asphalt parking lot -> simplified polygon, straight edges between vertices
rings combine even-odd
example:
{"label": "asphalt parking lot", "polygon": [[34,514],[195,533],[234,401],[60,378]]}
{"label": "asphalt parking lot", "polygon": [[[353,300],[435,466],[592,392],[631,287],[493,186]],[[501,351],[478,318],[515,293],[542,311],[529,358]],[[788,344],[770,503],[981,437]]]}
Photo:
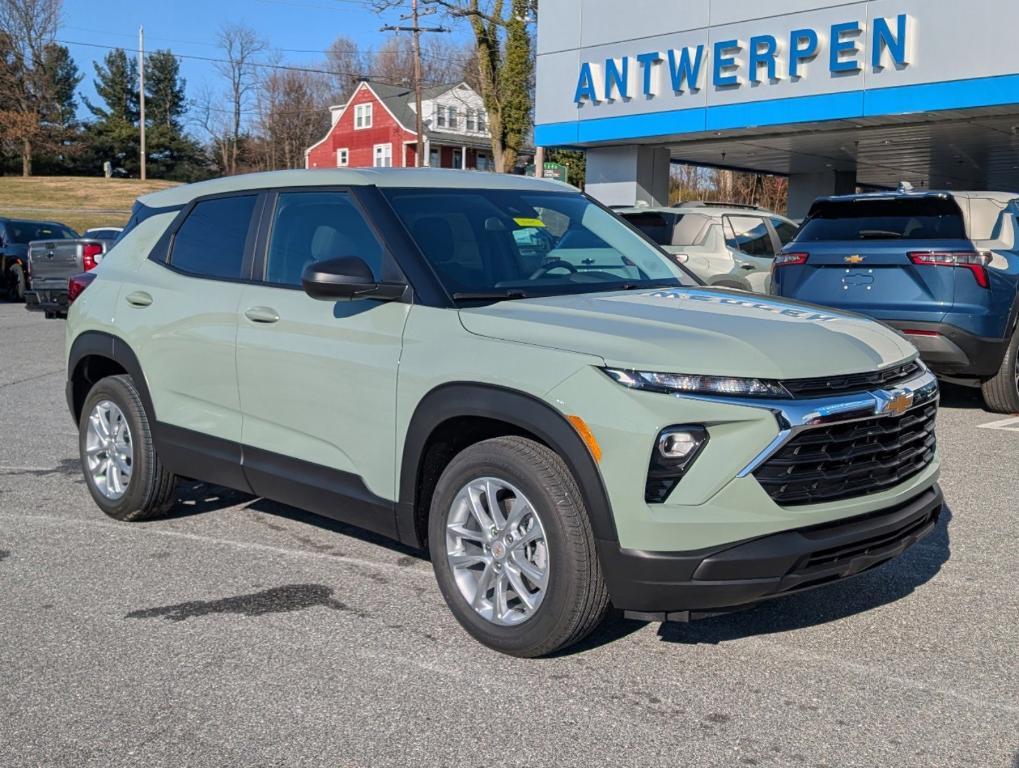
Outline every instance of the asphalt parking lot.
{"label": "asphalt parking lot", "polygon": [[1003,418],[986,413],[970,391],[946,388],[939,426],[944,461],[943,484],[950,509],[933,535],[892,563],[849,582],[772,602],[751,612],[686,625],[609,621],[583,646],[554,659],[516,660],[488,651],[461,631],[437,592],[429,564],[412,551],[277,504],[204,485],[185,485],[172,518],[133,526],[106,519],[92,503],[80,476],[75,429],[64,406],[63,325],[0,301],[0,766],[562,765],[817,766],[1019,766],[1019,556],[1019,421],[983,428]]}

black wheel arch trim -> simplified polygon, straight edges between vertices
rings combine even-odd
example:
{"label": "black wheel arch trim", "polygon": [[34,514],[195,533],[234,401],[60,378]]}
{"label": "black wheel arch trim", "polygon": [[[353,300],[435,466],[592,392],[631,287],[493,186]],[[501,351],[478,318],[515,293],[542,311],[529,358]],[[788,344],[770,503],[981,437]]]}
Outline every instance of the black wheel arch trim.
{"label": "black wheel arch trim", "polygon": [[77,421],[80,404],[75,401],[73,389],[74,376],[81,362],[88,357],[97,356],[111,360],[121,366],[131,377],[138,392],[150,423],[156,423],[156,413],[142,368],[133,349],[119,337],[102,331],[87,331],[80,334],[72,343],[68,357],[67,380],[67,392],[68,406],[72,416]]}
{"label": "black wheel arch trim", "polygon": [[619,541],[608,495],[599,469],[585,443],[563,414],[544,401],[521,391],[495,385],[466,382],[453,382],[440,385],[427,393],[417,404],[406,433],[400,469],[399,494],[397,509],[397,526],[402,543],[423,548],[426,544],[416,526],[417,497],[419,474],[428,440],[439,426],[452,419],[472,416],[504,422],[532,434],[561,456],[574,476],[580,489],[595,538],[607,541]]}

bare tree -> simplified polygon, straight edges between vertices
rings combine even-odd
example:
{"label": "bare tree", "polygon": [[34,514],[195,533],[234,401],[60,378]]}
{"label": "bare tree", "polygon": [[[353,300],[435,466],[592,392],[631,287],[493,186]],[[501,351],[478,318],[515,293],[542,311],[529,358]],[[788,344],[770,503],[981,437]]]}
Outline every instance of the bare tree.
{"label": "bare tree", "polygon": [[[530,30],[537,7],[536,0],[421,0],[425,4],[440,8],[452,19],[468,22],[474,37],[473,53],[476,58],[477,78],[472,84],[480,92],[486,108],[495,170],[505,172],[512,171],[530,133],[532,125],[532,109],[533,61]],[[381,12],[402,6],[402,0],[374,0],[375,8]]]}
{"label": "bare tree", "polygon": [[53,76],[46,64],[46,49],[53,41],[62,8],[61,0],[0,0],[0,104],[9,115],[5,120],[4,129],[5,141],[19,144],[23,176],[31,176],[33,143],[41,134],[41,123],[53,100]]}
{"label": "bare tree", "polygon": [[257,66],[259,57],[268,49],[267,43],[250,27],[243,24],[224,24],[217,33],[217,40],[226,60],[215,65],[218,70],[228,81],[228,96],[231,119],[227,138],[228,145],[222,159],[226,161],[225,173],[232,174],[237,172],[239,150],[242,136],[243,115],[252,107],[258,83]]}
{"label": "bare tree", "polygon": [[304,167],[304,150],[320,138],[328,129],[329,119],[323,107],[331,88],[326,76],[302,71],[275,70],[261,79],[257,102],[258,119],[255,126],[257,133],[254,143],[258,166],[266,170]]}
{"label": "bare tree", "polygon": [[370,53],[363,52],[352,39],[345,37],[337,37],[326,51],[326,59],[325,68],[332,73],[331,78],[331,98],[334,103],[345,103],[352,94],[355,85],[357,81],[367,76],[371,70]]}

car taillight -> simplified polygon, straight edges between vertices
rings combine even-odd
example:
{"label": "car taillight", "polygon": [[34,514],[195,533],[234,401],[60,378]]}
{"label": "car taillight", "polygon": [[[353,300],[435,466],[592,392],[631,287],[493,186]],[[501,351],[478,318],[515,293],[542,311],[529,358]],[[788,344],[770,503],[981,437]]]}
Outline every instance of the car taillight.
{"label": "car taillight", "polygon": [[784,252],[776,255],[773,261],[773,266],[777,268],[782,266],[801,265],[807,263],[809,254],[800,252]]}
{"label": "car taillight", "polygon": [[86,272],[95,268],[98,263],[97,258],[102,252],[102,245],[95,243],[85,243],[82,247],[82,255],[83,267]]}
{"label": "car taillight", "polygon": [[85,272],[71,276],[68,280],[68,302],[69,306],[98,276],[92,272]]}
{"label": "car taillight", "polygon": [[986,268],[991,260],[991,255],[986,253],[972,252],[943,252],[932,251],[928,252],[911,252],[907,255],[913,264],[921,266],[939,266],[969,269],[973,274],[978,285],[983,288],[989,288],[989,280]]}

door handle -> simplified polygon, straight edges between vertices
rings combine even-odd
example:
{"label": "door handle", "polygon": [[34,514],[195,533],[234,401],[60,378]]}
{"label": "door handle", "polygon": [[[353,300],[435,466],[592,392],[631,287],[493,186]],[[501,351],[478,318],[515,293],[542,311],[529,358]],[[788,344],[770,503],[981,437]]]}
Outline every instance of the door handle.
{"label": "door handle", "polygon": [[147,307],[151,305],[153,301],[152,296],[146,292],[142,291],[137,291],[131,293],[126,296],[126,301],[130,304],[137,307]]}
{"label": "door handle", "polygon": [[755,265],[747,263],[740,265],[740,269],[747,270],[754,270],[756,269]]}
{"label": "door handle", "polygon": [[249,320],[256,323],[267,324],[276,323],[279,319],[279,314],[273,308],[262,306],[248,308],[244,313],[245,317]]}

